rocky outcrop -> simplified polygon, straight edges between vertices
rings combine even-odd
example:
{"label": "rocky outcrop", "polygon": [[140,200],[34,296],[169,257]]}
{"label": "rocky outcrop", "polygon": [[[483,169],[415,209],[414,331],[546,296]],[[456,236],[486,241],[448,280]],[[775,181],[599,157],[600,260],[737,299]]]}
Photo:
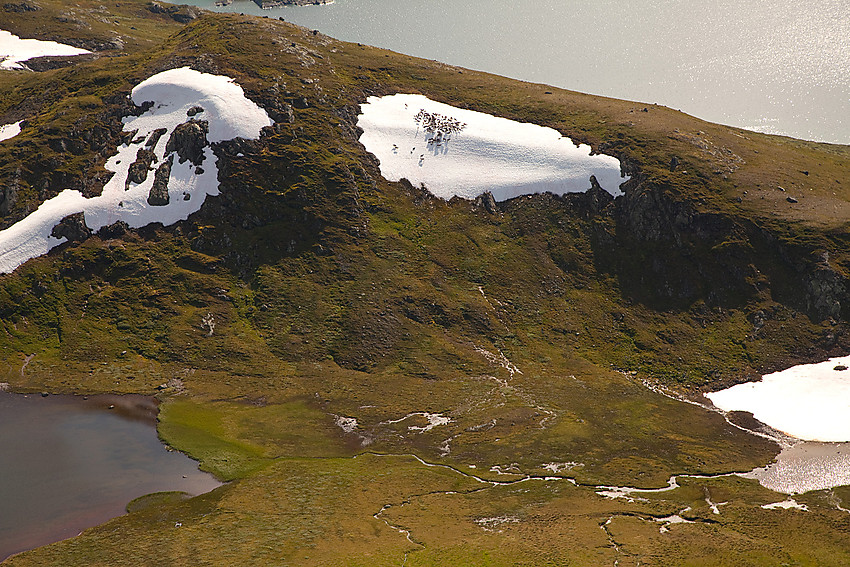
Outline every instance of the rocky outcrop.
{"label": "rocky outcrop", "polygon": [[98,236],[103,239],[108,239],[117,238],[126,233],[130,229],[127,223],[119,220],[114,223],[105,226],[99,229],[97,233]]}
{"label": "rocky outcrop", "polygon": [[26,12],[32,12],[37,11],[41,9],[37,4],[30,2],[23,1],[21,2],[5,3],[3,7],[5,12],[21,13]]}
{"label": "rocky outcrop", "polygon": [[69,242],[79,242],[87,239],[92,233],[85,221],[84,213],[80,212],[64,217],[58,224],[54,226],[51,232],[51,236],[58,239],[65,237]]}
{"label": "rocky outcrop", "polygon": [[614,199],[612,195],[600,186],[595,175],[591,175],[589,179],[592,187],[585,192],[587,198],[586,201],[592,214],[597,214],[609,205]]}
{"label": "rocky outcrop", "polygon": [[149,136],[146,142],[145,141],[145,146],[149,148],[154,148],[162,136],[167,132],[167,128],[158,128],[153,131]]}
{"label": "rocky outcrop", "polygon": [[164,5],[154,1],[149,3],[147,7],[148,11],[157,14],[167,15],[179,23],[186,24],[198,18],[200,14],[199,9],[195,7],[186,5]]}
{"label": "rocky outcrop", "polygon": [[163,206],[168,205],[170,201],[168,191],[168,183],[174,158],[172,153],[158,168],[155,173],[153,185],[151,188],[147,202],[152,206]]}
{"label": "rocky outcrop", "polygon": [[[720,211],[706,212],[699,210],[697,202],[679,196],[662,181],[643,178],[638,174],[627,184],[625,197],[616,200],[611,210],[616,218],[615,250],[600,248],[596,250],[606,270],[618,274],[623,290],[633,298],[663,308],[683,308],[703,299],[706,304],[727,307],[742,307],[769,290],[771,297],[792,310],[804,313],[813,321],[842,320],[842,312],[850,303],[846,298],[849,289],[844,275],[830,264],[828,252],[818,252],[796,242],[793,233],[778,233],[774,230]],[[840,244],[823,241],[819,244],[826,249]],[[755,319],[754,333],[764,324]]]}
{"label": "rocky outcrop", "polygon": [[820,259],[813,269],[809,268],[805,272],[806,310],[820,320],[831,319],[840,320],[842,305],[841,300],[847,293],[845,278],[831,267],[829,263],[829,254],[825,252],[820,255]]}
{"label": "rocky outcrop", "polygon": [[0,191],[0,216],[7,216],[17,201],[18,193],[20,189],[21,173],[20,167],[18,167],[13,177]]}
{"label": "rocky outcrop", "polygon": [[208,121],[199,121],[193,119],[177,126],[174,130],[166,146],[166,152],[176,152],[179,158],[179,163],[183,163],[188,160],[196,166],[201,165],[204,159],[204,148],[208,146],[208,142],[206,136],[209,131]]}
{"label": "rocky outcrop", "polygon": [[147,178],[151,165],[157,161],[156,155],[150,149],[144,148],[140,148],[137,152],[136,160],[129,166],[128,171],[127,179],[125,183],[125,190],[129,188],[130,183],[140,184],[144,182]]}
{"label": "rocky outcrop", "polygon": [[83,61],[95,59],[98,56],[94,54],[84,54],[71,57],[63,56],[48,56],[31,58],[22,65],[33,72],[41,72],[80,64]]}
{"label": "rocky outcrop", "polygon": [[498,214],[498,207],[494,197],[491,192],[487,191],[475,198],[474,202],[475,208],[483,209],[490,214]]}

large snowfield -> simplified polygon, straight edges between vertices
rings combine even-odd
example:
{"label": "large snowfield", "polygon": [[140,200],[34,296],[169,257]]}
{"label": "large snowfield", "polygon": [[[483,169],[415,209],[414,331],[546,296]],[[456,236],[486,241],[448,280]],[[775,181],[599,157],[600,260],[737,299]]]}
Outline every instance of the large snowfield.
{"label": "large snowfield", "polygon": [[812,441],[835,442],[850,442],[850,359],[849,355],[814,364],[801,365],[763,376],[762,381],[742,384],[706,395],[717,407],[725,411],[750,411],[756,419],[795,438]]}
{"label": "large snowfield", "polygon": [[4,30],[0,30],[0,69],[23,69],[22,62],[33,58],[45,56],[72,56],[90,53],[90,51],[51,41],[45,41],[34,39],[23,39],[12,33]]}
{"label": "large snowfield", "polygon": [[201,73],[185,67],[162,72],[142,82],[132,90],[132,99],[136,106],[151,100],[154,105],[139,117],[131,116],[124,119],[124,132],[138,131],[131,142],[118,148],[116,153],[105,164],[106,169],[115,173],[98,197],[86,198],[78,191],[66,189],[19,222],[0,232],[0,273],[10,273],[27,260],[42,255],[66,240],[51,237],[52,229],[66,216],[83,211],[87,227],[94,231],[118,221],[126,222],[132,229],[156,222],[169,225],[186,218],[201,207],[207,195],[218,195],[217,159],[209,146],[203,149],[205,158],[198,169],[189,161],[180,164],[175,154],[168,182],[169,204],[160,206],[149,205],[148,199],[155,175],[152,169],[143,183],[127,183],[128,169],[155,129],[167,129],[152,148],[157,160],[153,165],[154,169],[166,159],[166,146],[175,126],[188,121],[187,111],[196,107],[203,108],[193,118],[209,123],[208,142],[220,142],[238,137],[256,139],[262,128],[273,124],[266,112],[246,97],[241,87],[228,77]]}
{"label": "large snowfield", "polygon": [[[594,175],[603,189],[615,196],[622,194],[618,186],[627,179],[621,176],[620,160],[608,155],[591,155],[591,146],[575,144],[554,129],[493,116],[488,114],[457,108],[414,94],[396,94],[382,97],[369,97],[361,109],[357,125],[364,130],[359,142],[379,159],[381,175],[391,181],[406,179],[416,186],[424,185],[433,194],[447,200],[455,196],[471,200],[489,190],[497,202],[532,193],[551,192],[557,194],[585,191],[591,187],[590,176]],[[420,110],[450,118],[466,125],[461,131],[453,133],[449,139],[428,140],[429,135],[415,119]]]}

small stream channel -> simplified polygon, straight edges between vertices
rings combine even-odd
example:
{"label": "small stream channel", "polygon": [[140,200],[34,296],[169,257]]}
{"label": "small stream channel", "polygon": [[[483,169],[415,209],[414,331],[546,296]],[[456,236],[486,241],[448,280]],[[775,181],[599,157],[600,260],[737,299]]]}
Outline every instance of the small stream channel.
{"label": "small stream channel", "polygon": [[159,441],[156,430],[157,403],[150,397],[105,395],[92,397],[23,395],[0,392],[0,561],[15,553],[78,535],[83,530],[123,514],[129,501],[149,493],[165,491],[180,491],[195,495],[206,492],[220,485],[212,476],[198,470],[197,463],[181,453],[169,450]]}

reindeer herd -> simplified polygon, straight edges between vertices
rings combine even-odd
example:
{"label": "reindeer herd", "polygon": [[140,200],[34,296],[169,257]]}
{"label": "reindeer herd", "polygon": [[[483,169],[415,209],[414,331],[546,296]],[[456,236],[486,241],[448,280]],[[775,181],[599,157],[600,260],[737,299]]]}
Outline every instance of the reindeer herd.
{"label": "reindeer herd", "polygon": [[451,138],[452,134],[462,131],[467,125],[454,118],[436,113],[431,113],[421,109],[414,117],[416,124],[425,130],[428,143],[432,143],[439,146],[443,141],[447,141]]}

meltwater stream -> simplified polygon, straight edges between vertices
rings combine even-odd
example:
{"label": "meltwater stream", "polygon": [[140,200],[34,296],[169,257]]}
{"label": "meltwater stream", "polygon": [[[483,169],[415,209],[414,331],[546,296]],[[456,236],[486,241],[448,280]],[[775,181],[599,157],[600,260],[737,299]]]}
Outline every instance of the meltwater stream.
{"label": "meltwater stream", "polygon": [[83,530],[123,514],[129,500],[154,492],[180,491],[195,495],[211,490],[220,484],[211,476],[198,470],[197,463],[179,452],[167,450],[156,435],[156,403],[150,398],[139,396],[93,396],[87,399],[69,396],[18,395],[0,392],[0,561],[12,554],[77,535]]}

